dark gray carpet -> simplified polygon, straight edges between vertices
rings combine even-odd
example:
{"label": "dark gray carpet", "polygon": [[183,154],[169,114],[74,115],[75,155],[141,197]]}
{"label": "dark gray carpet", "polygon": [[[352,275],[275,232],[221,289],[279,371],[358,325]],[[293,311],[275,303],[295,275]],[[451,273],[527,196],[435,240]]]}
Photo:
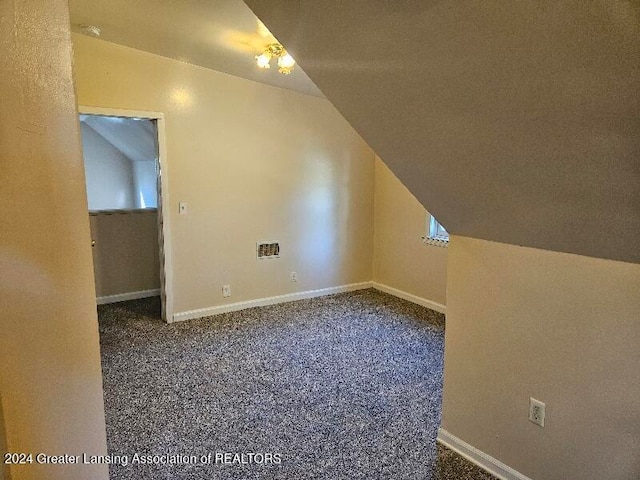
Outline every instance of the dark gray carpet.
{"label": "dark gray carpet", "polygon": [[433,478],[435,480],[497,480],[497,478],[487,473],[465,459],[461,456],[438,443],[437,448],[437,464]]}
{"label": "dark gray carpet", "polygon": [[[440,448],[437,456],[434,442],[440,420],[444,330],[443,315],[371,289],[232,313],[168,325],[159,321],[159,300],[155,298],[100,306],[99,313],[109,454],[127,457],[128,465],[110,465],[112,480],[139,479],[490,479],[448,450]],[[160,455],[154,461],[180,460],[180,465],[132,464],[136,453],[141,456]],[[212,453],[212,465],[199,458]]]}

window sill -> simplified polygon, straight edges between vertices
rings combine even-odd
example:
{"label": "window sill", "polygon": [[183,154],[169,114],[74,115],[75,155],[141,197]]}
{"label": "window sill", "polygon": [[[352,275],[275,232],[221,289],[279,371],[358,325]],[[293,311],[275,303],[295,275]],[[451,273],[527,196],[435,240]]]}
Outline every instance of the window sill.
{"label": "window sill", "polygon": [[440,247],[448,247],[448,245],[449,241],[441,239],[433,238],[425,236],[421,236],[421,238],[424,244]]}

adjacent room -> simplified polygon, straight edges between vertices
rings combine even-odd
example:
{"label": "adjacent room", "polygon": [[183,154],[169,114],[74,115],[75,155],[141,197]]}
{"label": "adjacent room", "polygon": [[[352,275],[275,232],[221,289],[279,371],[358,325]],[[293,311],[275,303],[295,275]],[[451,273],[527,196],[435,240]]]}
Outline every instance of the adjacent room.
{"label": "adjacent room", "polygon": [[158,204],[158,183],[159,175],[157,130],[153,120],[133,117],[98,115],[81,113],[80,120],[87,198],[90,220],[91,239],[97,304],[101,304],[160,295],[160,246]]}
{"label": "adjacent room", "polygon": [[4,98],[0,116],[4,210],[0,257],[3,334],[0,338],[0,480],[152,479],[627,480],[640,478],[640,248],[639,98],[640,6],[628,0],[487,2],[341,2],[273,0],[160,1],[144,0],[10,0],[0,3],[0,84]]}

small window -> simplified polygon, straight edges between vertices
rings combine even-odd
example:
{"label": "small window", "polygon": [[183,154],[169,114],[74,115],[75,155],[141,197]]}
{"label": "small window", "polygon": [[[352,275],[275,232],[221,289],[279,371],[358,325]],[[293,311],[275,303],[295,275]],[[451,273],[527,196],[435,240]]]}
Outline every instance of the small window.
{"label": "small window", "polygon": [[427,214],[427,234],[424,238],[424,242],[431,245],[440,246],[447,246],[449,241],[449,235],[446,229],[438,222],[434,216]]}

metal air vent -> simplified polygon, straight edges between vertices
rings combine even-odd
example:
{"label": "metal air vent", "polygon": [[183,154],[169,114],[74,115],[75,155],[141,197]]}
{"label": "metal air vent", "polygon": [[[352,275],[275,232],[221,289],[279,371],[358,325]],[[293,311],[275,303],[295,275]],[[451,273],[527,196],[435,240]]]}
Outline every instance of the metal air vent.
{"label": "metal air vent", "polygon": [[260,259],[279,258],[280,254],[280,247],[278,242],[257,242],[257,258]]}

